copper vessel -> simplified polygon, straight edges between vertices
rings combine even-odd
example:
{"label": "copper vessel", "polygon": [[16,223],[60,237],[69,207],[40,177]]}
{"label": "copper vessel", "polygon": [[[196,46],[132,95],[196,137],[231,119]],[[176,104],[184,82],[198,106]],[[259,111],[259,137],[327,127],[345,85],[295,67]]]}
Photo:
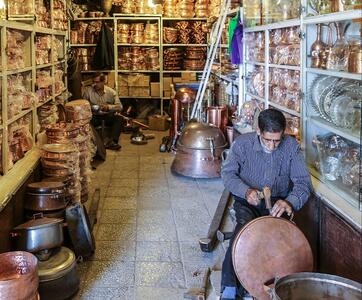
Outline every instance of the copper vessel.
{"label": "copper vessel", "polygon": [[225,138],[220,129],[214,126],[196,122],[190,122],[183,130],[177,142],[177,150],[176,155],[171,167],[171,171],[181,175],[197,178],[213,178],[220,177],[221,161],[221,154],[227,145]]}
{"label": "copper vessel", "polygon": [[321,53],[325,50],[326,46],[326,44],[321,41],[321,36],[322,24],[317,24],[317,36],[316,41],[312,44],[311,49],[311,67],[314,68],[321,68],[322,62]]}
{"label": "copper vessel", "polygon": [[30,253],[21,251],[14,251],[0,254],[0,299],[3,300],[15,299],[20,300],[30,300],[37,299],[37,295],[38,283],[39,283],[37,261],[36,257]]}
{"label": "copper vessel", "polygon": [[221,129],[222,132],[224,132],[228,122],[228,118],[227,107],[225,106],[212,106],[207,108],[207,111],[208,123],[213,125]]}
{"label": "copper vessel", "polygon": [[175,95],[175,99],[183,104],[190,104],[194,102],[196,97],[196,93],[195,90],[192,89],[187,87],[183,87],[183,88],[178,89]]}

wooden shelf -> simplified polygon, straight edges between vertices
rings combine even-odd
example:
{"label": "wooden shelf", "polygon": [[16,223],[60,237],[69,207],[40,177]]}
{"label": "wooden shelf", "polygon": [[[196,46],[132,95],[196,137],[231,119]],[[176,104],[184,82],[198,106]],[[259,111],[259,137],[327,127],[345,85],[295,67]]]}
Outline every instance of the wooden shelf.
{"label": "wooden shelf", "polygon": [[117,70],[118,73],[160,73],[160,71],[158,70],[135,70],[137,71],[131,70]]}
{"label": "wooden shelf", "polygon": [[301,114],[300,113],[293,110],[287,108],[279,104],[275,103],[270,100],[269,101],[269,106],[271,106],[289,114],[300,118],[301,116]]}
{"label": "wooden shelf", "polygon": [[164,47],[206,47],[209,45],[205,44],[168,44],[164,43],[163,46]]}
{"label": "wooden shelf", "polygon": [[36,69],[48,68],[52,66],[54,64],[52,63],[46,63],[48,64],[44,64],[36,65]]}
{"label": "wooden shelf", "polygon": [[20,113],[13,117],[7,121],[7,125],[11,124],[23,117],[32,111],[32,108],[26,110],[24,110]]}
{"label": "wooden shelf", "polygon": [[160,47],[160,44],[148,44],[143,43],[139,44],[135,43],[118,43],[117,46],[132,47]]}
{"label": "wooden shelf", "polygon": [[98,44],[71,44],[68,46],[73,47],[94,47]]}
{"label": "wooden shelf", "polygon": [[8,75],[13,75],[19,73],[32,71],[33,68],[31,67],[25,67],[25,68],[13,70],[9,70],[5,73]]}
{"label": "wooden shelf", "polygon": [[124,99],[136,99],[134,98],[141,99],[160,99],[163,97],[159,97],[145,96],[119,96],[119,98]]}

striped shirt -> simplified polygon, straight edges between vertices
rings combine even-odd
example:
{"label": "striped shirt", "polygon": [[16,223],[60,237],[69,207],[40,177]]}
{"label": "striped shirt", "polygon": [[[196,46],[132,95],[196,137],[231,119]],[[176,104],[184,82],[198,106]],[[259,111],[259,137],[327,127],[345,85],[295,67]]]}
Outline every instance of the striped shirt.
{"label": "striped shirt", "polygon": [[103,92],[99,92],[95,90],[93,86],[87,86],[85,90],[83,96],[83,98],[89,100],[92,105],[94,104],[101,105],[107,104],[116,105],[121,105],[121,103],[117,95],[116,91],[115,91],[111,88],[107,86],[104,86],[104,90]]}
{"label": "striped shirt", "polygon": [[267,186],[271,188],[273,198],[281,199],[285,199],[293,205],[294,210],[299,210],[305,203],[308,199],[312,190],[311,179],[298,143],[295,139],[289,136],[285,136],[276,150],[270,153],[266,153],[263,149],[258,136],[256,133],[247,133],[238,137],[232,145],[226,160],[223,164],[221,174],[225,186],[232,194],[245,199],[246,191],[250,188],[256,189],[260,191]]}

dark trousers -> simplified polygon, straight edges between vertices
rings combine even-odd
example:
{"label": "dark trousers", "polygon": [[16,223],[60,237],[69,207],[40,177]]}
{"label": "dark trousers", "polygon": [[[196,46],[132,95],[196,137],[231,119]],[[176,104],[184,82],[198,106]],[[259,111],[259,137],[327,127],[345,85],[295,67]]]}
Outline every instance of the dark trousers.
{"label": "dark trousers", "polygon": [[[121,131],[123,119],[121,117],[117,116],[116,117],[113,113],[111,114],[106,116],[104,120],[104,125],[111,128],[111,137],[114,142],[117,143],[119,139]],[[93,126],[95,127],[102,126],[102,119],[96,116],[93,116],[92,121]],[[102,137],[103,139],[106,137]]]}
{"label": "dark trousers", "polygon": [[238,280],[234,271],[232,260],[232,246],[234,241],[237,234],[245,224],[258,217],[269,215],[269,211],[265,208],[265,202],[263,201],[257,206],[252,206],[244,199],[234,196],[235,201],[233,206],[235,211],[236,222],[237,222],[232,238],[230,240],[229,246],[226,252],[222,267],[221,291],[227,286],[231,287],[235,287],[241,291],[244,291]]}

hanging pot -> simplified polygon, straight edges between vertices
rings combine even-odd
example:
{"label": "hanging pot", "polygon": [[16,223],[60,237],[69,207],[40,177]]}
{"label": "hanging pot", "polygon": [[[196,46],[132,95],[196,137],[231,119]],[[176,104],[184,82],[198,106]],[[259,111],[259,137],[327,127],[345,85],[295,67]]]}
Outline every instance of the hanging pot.
{"label": "hanging pot", "polygon": [[26,251],[31,252],[37,252],[46,249],[50,249],[61,246],[63,242],[63,230],[62,219],[50,218],[44,218],[42,214],[35,214],[32,220],[22,224],[14,228],[11,235],[14,239],[15,244],[17,249]]}
{"label": "hanging pot", "polygon": [[0,300],[7,300],[11,299],[24,300],[33,300],[38,299],[37,288],[38,290],[38,270],[36,257],[30,253],[19,251],[13,251],[0,254]]}
{"label": "hanging pot", "polygon": [[65,247],[61,247],[58,252],[54,254],[46,261],[39,261],[38,265],[39,267],[39,293],[42,300],[59,300],[68,299],[78,292],[80,280],[76,268],[76,259],[74,253],[69,249]]}
{"label": "hanging pot", "polygon": [[357,300],[361,299],[362,291],[362,284],[345,278],[333,275],[317,273],[302,272],[289,275],[276,280],[274,288],[269,290],[273,300],[281,300],[304,299],[312,300],[327,299],[340,299]]}
{"label": "hanging pot", "polygon": [[177,142],[177,150],[175,158],[171,167],[172,171],[181,175],[197,178],[209,178],[220,177],[221,161],[221,154],[227,145],[225,138],[220,129],[214,126],[195,122],[190,122],[183,130]]}

